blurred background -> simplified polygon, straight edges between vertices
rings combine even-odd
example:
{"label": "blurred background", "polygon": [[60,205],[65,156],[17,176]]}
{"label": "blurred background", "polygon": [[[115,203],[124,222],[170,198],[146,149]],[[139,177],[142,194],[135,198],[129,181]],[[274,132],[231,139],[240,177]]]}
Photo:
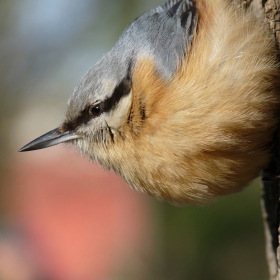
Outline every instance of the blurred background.
{"label": "blurred background", "polygon": [[107,280],[150,279],[175,280],[179,279],[204,280],[261,280],[268,279],[263,228],[260,206],[260,190],[258,181],[241,193],[220,199],[215,204],[205,207],[188,206],[179,208],[153,199],[130,189],[120,178],[90,163],[73,148],[58,146],[34,152],[18,153],[19,148],[36,137],[56,127],[61,123],[69,96],[77,82],[102,54],[112,47],[125,27],[142,13],[161,4],[162,0],[81,0],[77,1],[55,0],[26,0],[16,1],[0,0],[0,98],[0,154],[0,280]]}

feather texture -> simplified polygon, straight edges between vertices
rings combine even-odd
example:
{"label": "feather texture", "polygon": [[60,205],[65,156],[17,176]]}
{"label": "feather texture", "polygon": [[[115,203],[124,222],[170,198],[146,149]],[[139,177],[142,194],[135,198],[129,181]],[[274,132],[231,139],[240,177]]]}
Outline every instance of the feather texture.
{"label": "feather texture", "polygon": [[279,123],[280,77],[273,40],[266,32],[263,26],[255,20],[250,12],[244,13],[222,0],[197,0],[196,4],[199,14],[199,19],[195,36],[184,62],[172,80],[168,82],[159,76],[154,61],[143,56],[135,66],[132,79],[132,103],[124,124],[114,142],[106,146],[95,147],[83,141],[83,151],[108,168],[112,168],[126,180],[132,187],[173,203],[203,203],[211,201],[217,196],[237,192],[249,184],[269,162],[275,131]]}

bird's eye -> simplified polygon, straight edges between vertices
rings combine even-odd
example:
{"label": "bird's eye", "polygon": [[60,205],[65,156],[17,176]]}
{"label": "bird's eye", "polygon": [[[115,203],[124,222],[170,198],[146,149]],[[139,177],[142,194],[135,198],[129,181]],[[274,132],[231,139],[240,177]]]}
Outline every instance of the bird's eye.
{"label": "bird's eye", "polygon": [[102,113],[102,109],[100,104],[96,104],[98,105],[91,106],[89,110],[90,115],[94,116],[92,117],[97,117],[101,115]]}

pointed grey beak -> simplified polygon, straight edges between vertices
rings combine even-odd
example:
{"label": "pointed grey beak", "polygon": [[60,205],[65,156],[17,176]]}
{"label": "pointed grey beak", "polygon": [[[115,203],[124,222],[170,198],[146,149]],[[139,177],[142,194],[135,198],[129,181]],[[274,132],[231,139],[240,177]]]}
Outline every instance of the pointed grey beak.
{"label": "pointed grey beak", "polygon": [[29,151],[41,149],[56,145],[60,143],[68,141],[79,138],[80,137],[74,133],[76,132],[73,131],[61,132],[61,127],[59,127],[37,138],[26,145],[19,150],[19,152]]}

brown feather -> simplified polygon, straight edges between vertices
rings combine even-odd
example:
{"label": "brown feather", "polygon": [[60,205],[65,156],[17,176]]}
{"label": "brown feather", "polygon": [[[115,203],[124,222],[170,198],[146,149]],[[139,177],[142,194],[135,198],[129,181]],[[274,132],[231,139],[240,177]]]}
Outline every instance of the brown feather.
{"label": "brown feather", "polygon": [[266,32],[262,24],[258,23],[249,12],[244,13],[227,4],[222,0],[196,0],[199,17],[197,32],[191,47],[182,66],[172,81],[167,82],[157,75],[154,62],[144,56],[137,64],[133,74],[132,87],[133,98],[132,105],[123,128],[122,137],[118,137],[105,149],[100,148],[98,158],[107,168],[112,168],[126,180],[132,187],[173,203],[201,203],[208,202],[218,195],[224,195],[237,192],[249,184],[269,162],[275,131],[279,123],[280,79],[273,39]]}

